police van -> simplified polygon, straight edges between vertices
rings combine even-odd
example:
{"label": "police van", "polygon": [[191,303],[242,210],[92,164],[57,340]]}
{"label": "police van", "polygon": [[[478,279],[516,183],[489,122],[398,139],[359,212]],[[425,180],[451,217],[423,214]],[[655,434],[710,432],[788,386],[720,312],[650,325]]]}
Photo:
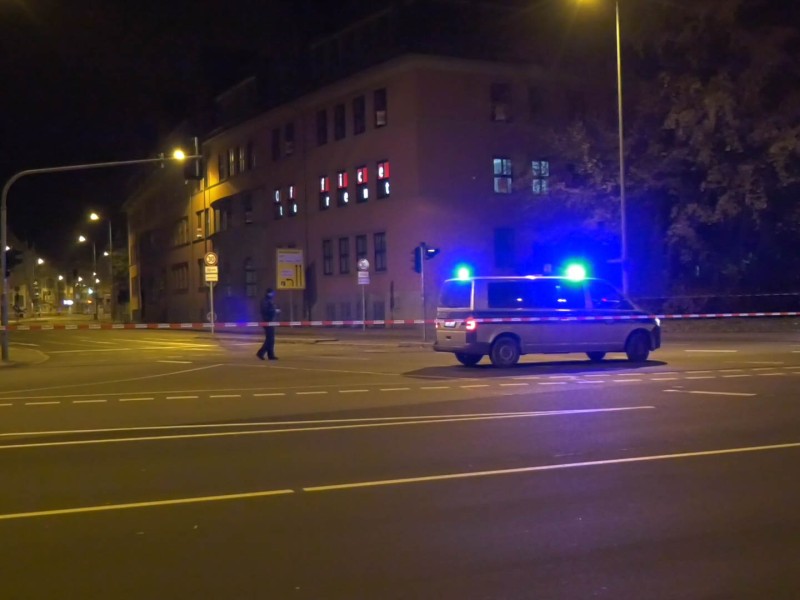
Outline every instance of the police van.
{"label": "police van", "polygon": [[457,360],[467,366],[475,366],[486,354],[496,367],[510,367],[517,363],[522,354],[585,353],[591,361],[601,361],[607,353],[624,352],[631,362],[645,362],[650,352],[661,347],[660,320],[637,308],[609,283],[601,279],[548,276],[496,276],[446,280],[442,285],[436,319],[436,339],[433,350],[454,353]]}

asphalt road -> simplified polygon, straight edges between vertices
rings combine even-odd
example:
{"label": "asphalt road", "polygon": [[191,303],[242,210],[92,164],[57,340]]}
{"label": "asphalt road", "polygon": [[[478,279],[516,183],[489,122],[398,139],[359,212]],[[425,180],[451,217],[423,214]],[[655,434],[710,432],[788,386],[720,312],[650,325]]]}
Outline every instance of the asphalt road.
{"label": "asphalt road", "polygon": [[800,340],[795,334],[673,335],[645,366],[614,358],[595,365],[578,355],[526,357],[515,369],[466,368],[418,343],[398,340],[302,343],[279,336],[278,362],[257,361],[255,337],[172,331],[14,331],[12,349],[34,357],[25,365],[0,370],[0,598],[571,598],[800,598]]}

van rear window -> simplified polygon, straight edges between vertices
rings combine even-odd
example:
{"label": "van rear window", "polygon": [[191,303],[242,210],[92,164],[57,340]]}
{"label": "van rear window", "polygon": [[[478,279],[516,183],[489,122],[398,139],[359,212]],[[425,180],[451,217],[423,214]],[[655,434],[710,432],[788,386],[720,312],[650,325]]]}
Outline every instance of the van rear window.
{"label": "van rear window", "polygon": [[472,285],[472,281],[468,280],[449,280],[444,282],[441,290],[439,306],[443,308],[471,308]]}
{"label": "van rear window", "polygon": [[487,287],[488,307],[494,309],[581,309],[585,308],[584,292],[582,283],[556,279],[540,279],[538,280],[519,280],[488,282]]}

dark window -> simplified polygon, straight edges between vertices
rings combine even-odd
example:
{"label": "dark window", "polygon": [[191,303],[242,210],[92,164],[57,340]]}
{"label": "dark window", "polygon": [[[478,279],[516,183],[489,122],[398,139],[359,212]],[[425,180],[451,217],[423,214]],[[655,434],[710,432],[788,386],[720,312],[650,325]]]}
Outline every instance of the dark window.
{"label": "dark window", "polygon": [[339,239],[339,274],[346,274],[350,272],[350,249],[349,238],[345,237]]}
{"label": "dark window", "polygon": [[252,258],[248,257],[244,261],[245,296],[253,298],[257,296],[257,283],[256,270]]}
{"label": "dark window", "polygon": [[585,308],[585,301],[583,283],[559,279],[536,279],[538,280],[496,281],[487,283],[488,308],[505,309],[529,309],[533,308],[554,309],[580,309]]}
{"label": "dark window", "polygon": [[542,93],[538,88],[531,86],[528,90],[528,109],[530,118],[533,119],[537,117],[542,110],[543,103],[542,100]]}
{"label": "dark window", "polygon": [[386,236],[385,232],[374,233],[373,241],[374,253],[374,265],[375,271],[387,271],[387,253]]}
{"label": "dark window", "polygon": [[491,103],[491,117],[492,121],[506,122],[511,120],[511,86],[507,83],[495,83],[491,85],[490,95]]}
{"label": "dark window", "polygon": [[241,199],[245,224],[253,224],[253,205],[252,198],[251,194],[248,193],[243,195]]}
{"label": "dark window", "polygon": [[593,308],[598,309],[612,309],[629,310],[633,308],[620,292],[607,282],[599,280],[587,280],[586,283]]}
{"label": "dark window", "polygon": [[472,288],[473,282],[470,280],[448,280],[442,284],[442,288],[439,303],[440,307],[447,308],[470,308],[472,303]]}
{"label": "dark window", "polygon": [[318,145],[325,145],[328,141],[328,127],[327,110],[322,109],[317,112],[316,120],[317,142]]}
{"label": "dark window", "polygon": [[337,104],[334,109],[334,140],[340,140],[344,138],[346,134],[346,121],[345,104]]}
{"label": "dark window", "polygon": [[333,263],[332,240],[328,239],[322,241],[323,269],[323,275],[333,275]]}
{"label": "dark window", "polygon": [[246,165],[245,165],[247,170],[253,170],[256,166],[256,159],[254,145],[253,141],[248,141],[246,147],[246,155],[245,159]]}
{"label": "dark window", "polygon": [[365,97],[362,95],[357,97],[353,101],[353,130],[354,136],[365,132],[366,128],[366,106]]}
{"label": "dark window", "polygon": [[389,161],[386,160],[377,162],[376,169],[376,198],[386,198],[390,196],[391,189],[390,188],[390,165]]}
{"label": "dark window", "polygon": [[367,235],[357,235],[355,239],[356,245],[356,259],[358,260],[368,257],[367,244]]}
{"label": "dark window", "polygon": [[218,174],[220,182],[228,178],[228,171],[227,152],[220,152],[218,156]]}
{"label": "dark window", "polygon": [[279,160],[281,155],[281,136],[279,128],[273,128],[271,134],[271,150],[272,160],[275,161]]}
{"label": "dark window", "polygon": [[511,228],[498,228],[494,230],[494,255],[496,268],[509,268],[513,267],[515,262],[514,255],[515,245],[514,230]]}
{"label": "dark window", "polygon": [[294,123],[286,123],[284,130],[284,152],[286,156],[290,156],[294,153],[295,147],[295,127]]}
{"label": "dark window", "polygon": [[361,166],[356,168],[356,190],[357,192],[356,201],[360,203],[367,202],[369,198],[368,177],[368,171],[366,166]]}
{"label": "dark window", "polygon": [[513,175],[512,174],[512,162],[510,158],[497,157],[493,159],[493,175],[494,179],[493,186],[494,192],[500,194],[510,194],[512,190]]}
{"label": "dark window", "polygon": [[374,123],[376,128],[382,127],[388,125],[388,107],[387,90],[384,88],[374,90],[373,100],[374,108],[374,116],[375,118]]}

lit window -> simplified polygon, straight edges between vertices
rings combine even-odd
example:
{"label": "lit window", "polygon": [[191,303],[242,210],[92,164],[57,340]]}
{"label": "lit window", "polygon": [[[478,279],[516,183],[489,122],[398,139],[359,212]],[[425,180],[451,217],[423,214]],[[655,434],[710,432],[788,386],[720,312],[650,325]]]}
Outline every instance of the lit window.
{"label": "lit window", "polygon": [[531,161],[532,185],[532,193],[536,195],[546,195],[549,191],[549,182],[550,170],[549,161],[545,160]]}
{"label": "lit window", "polygon": [[285,215],[285,209],[282,201],[280,189],[276,189],[274,192],[274,214],[276,219],[282,219]]}
{"label": "lit window", "polygon": [[321,176],[319,180],[320,183],[319,188],[319,206],[320,210],[325,210],[329,209],[331,205],[330,188],[330,178],[327,176]]}
{"label": "lit window", "polygon": [[510,194],[512,190],[512,163],[510,159],[506,158],[493,158],[494,192],[500,194]]}
{"label": "lit window", "polygon": [[231,177],[235,176],[237,173],[237,169],[238,163],[237,152],[236,148],[230,148],[228,151],[229,173]]}
{"label": "lit window", "polygon": [[296,216],[299,212],[299,206],[296,197],[296,189],[294,185],[290,185],[288,188],[288,206],[289,216],[292,217]]}
{"label": "lit window", "polygon": [[348,188],[348,175],[346,171],[339,171],[337,174],[337,206],[344,206],[348,205],[350,200]]}
{"label": "lit window", "polygon": [[238,146],[238,171],[241,173],[245,172],[248,168],[247,154],[248,148],[247,146]]}
{"label": "lit window", "polygon": [[377,172],[376,181],[376,194],[377,198],[386,198],[390,196],[390,166],[389,161],[380,161],[377,163],[376,174]]}
{"label": "lit window", "polygon": [[356,201],[360,203],[367,202],[369,198],[368,179],[368,170],[366,166],[361,166],[356,169],[356,176],[357,194]]}

